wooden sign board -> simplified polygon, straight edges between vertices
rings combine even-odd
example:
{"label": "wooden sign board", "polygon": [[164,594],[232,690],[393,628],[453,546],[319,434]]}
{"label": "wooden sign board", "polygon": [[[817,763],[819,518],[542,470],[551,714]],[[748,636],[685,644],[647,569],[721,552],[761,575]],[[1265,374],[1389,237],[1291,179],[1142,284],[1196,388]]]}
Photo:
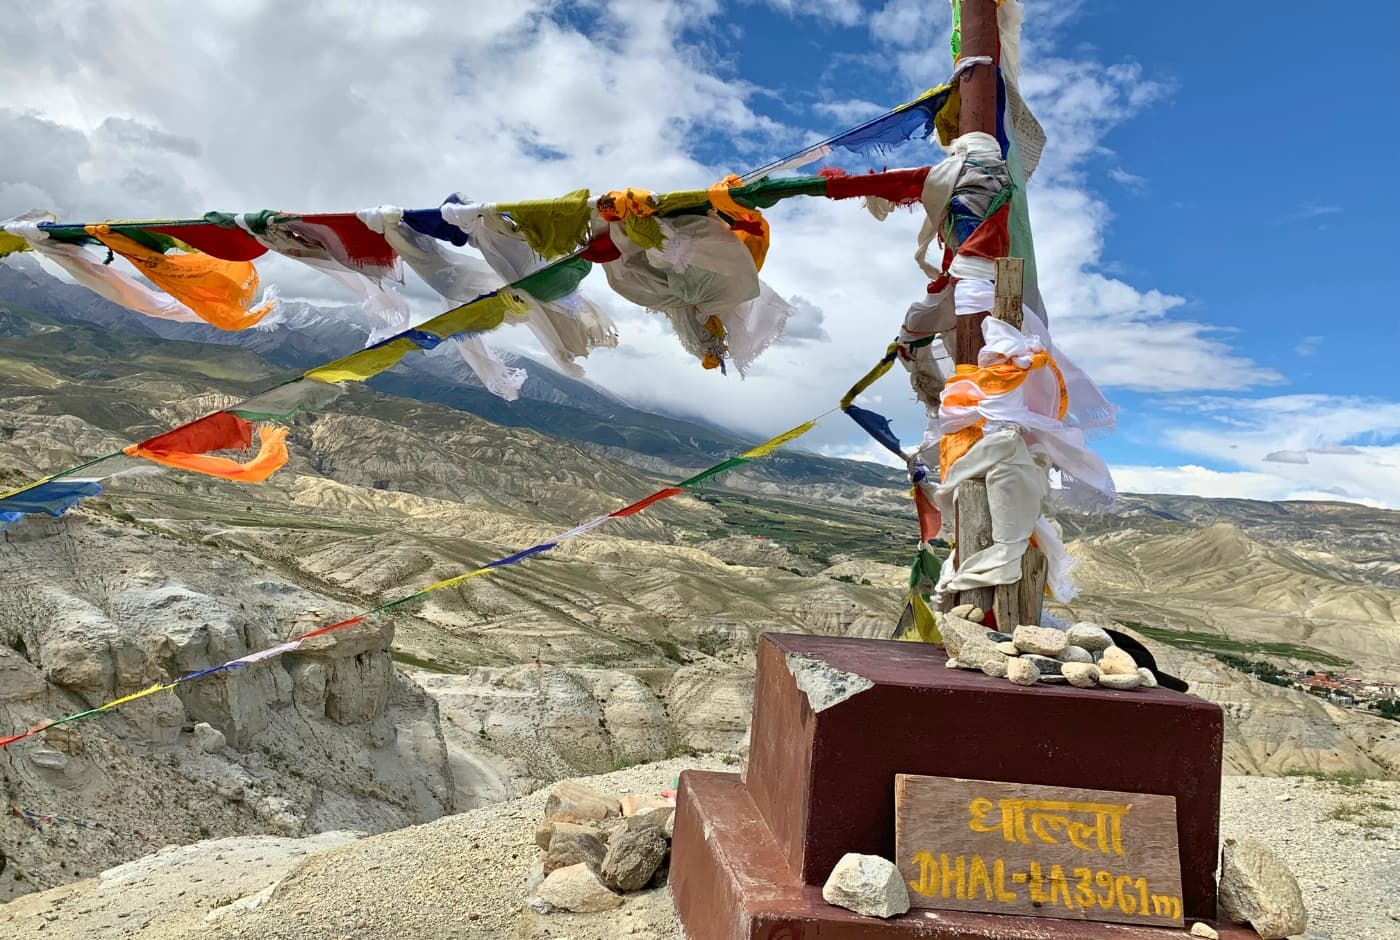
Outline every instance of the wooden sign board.
{"label": "wooden sign board", "polygon": [[895,778],[896,863],[909,887],[912,907],[1000,913],[1150,925],[1184,927],[1175,798],[1168,796],[900,774]]}

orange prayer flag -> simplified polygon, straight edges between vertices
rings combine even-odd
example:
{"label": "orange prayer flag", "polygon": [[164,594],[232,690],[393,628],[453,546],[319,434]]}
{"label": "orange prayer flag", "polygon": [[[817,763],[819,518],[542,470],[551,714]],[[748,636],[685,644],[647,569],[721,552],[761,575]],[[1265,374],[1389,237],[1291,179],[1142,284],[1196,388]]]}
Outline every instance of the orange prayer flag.
{"label": "orange prayer flag", "polygon": [[254,308],[259,282],[256,268],[248,261],[226,261],[198,252],[164,254],[110,229],[109,225],[88,225],[85,230],[115,252],[126,258],[146,277],[207,322],[221,329],[235,331],[254,326],[275,308],[276,302],[271,299]]}
{"label": "orange prayer flag", "polygon": [[228,458],[167,450],[153,451],[140,444],[132,445],[124,450],[127,455],[146,459],[162,465],[244,483],[262,483],[289,460],[289,455],[286,443],[287,429],[279,427],[263,427],[259,432],[260,444],[259,451],[250,461],[243,463]]}

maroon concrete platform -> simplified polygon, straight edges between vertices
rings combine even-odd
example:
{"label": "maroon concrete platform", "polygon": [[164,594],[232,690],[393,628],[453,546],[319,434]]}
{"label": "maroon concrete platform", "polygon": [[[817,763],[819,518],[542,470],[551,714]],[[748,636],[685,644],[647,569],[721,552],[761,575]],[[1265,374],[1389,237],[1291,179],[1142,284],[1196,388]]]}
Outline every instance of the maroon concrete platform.
{"label": "maroon concrete platform", "polygon": [[[760,640],[749,767],[743,782],[736,775],[687,772],[681,779],[670,880],[679,913],[692,940],[878,940],[912,937],[958,940],[1073,938],[1080,940],[1161,940],[1185,933],[1164,928],[945,911],[916,911],[888,921],[866,918],[826,905],[819,888],[843,853],[858,852],[894,858],[894,776],[909,773],[1160,794],[1176,797],[1185,920],[1214,922],[1223,717],[1217,705],[1167,690],[1124,692],[1043,685],[1025,688],[969,671],[947,669],[942,649],[922,644],[765,633]],[[1240,940],[1257,936],[1246,929],[1215,923],[1223,939]],[[840,689],[844,683],[854,694],[822,697],[820,690]],[[795,675],[818,692],[815,709]]]}
{"label": "maroon concrete platform", "polygon": [[[737,774],[686,771],[681,779],[669,881],[680,917],[691,940],[993,940],[1185,940],[1186,931],[1167,928],[1071,921],[993,914],[916,910],[889,920],[862,917],[825,903],[817,886],[802,884],[788,867],[787,860]],[[1223,940],[1259,940],[1253,930],[1211,921]]]}
{"label": "maroon concrete platform", "polygon": [[[753,725],[747,780],[748,792],[797,880],[819,887],[843,854],[854,851],[894,858],[894,775],[908,773],[1175,796],[1185,916],[1203,919],[1215,916],[1223,717],[1220,707],[1196,697],[1163,689],[1121,692],[1056,685],[1022,687],[972,671],[947,669],[944,650],[927,644],[765,633],[759,642]],[[872,686],[820,711],[813,711],[787,663],[798,656],[869,681]]]}

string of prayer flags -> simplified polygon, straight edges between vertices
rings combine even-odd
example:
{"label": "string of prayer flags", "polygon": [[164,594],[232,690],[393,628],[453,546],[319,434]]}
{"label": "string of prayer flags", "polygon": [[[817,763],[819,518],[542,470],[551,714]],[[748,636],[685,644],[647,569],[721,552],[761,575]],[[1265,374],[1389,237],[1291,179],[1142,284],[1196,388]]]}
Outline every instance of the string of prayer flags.
{"label": "string of prayer flags", "polygon": [[[272,646],[223,663],[185,674],[170,682],[158,683],[93,708],[34,725],[23,731],[0,739],[0,749],[56,726],[108,713],[123,705],[158,693],[175,689],[180,685],[224,673],[297,650],[308,640],[353,627],[373,616],[420,600],[432,593],[458,586],[468,580],[493,573],[554,549],[562,542],[584,534],[611,520],[630,517],[661,501],[683,494],[687,488],[736,466],[765,457],[811,430],[821,418],[815,418],[780,434],[675,486],[665,487],[613,512],[594,518],[551,539],[492,561],[472,570],[437,582],[412,594],[387,602],[358,615],[300,635]],[[208,427],[193,431],[185,436],[191,440],[222,432],[230,436],[242,430],[231,430],[225,422],[214,422],[212,432]]]}
{"label": "string of prayer flags", "polygon": [[[71,818],[52,814],[40,813],[28,808],[10,804],[7,811],[10,816],[21,819],[37,832],[42,833],[45,827],[53,825],[61,825],[90,830],[98,830],[115,833],[120,831],[102,823],[79,818]],[[151,838],[136,830],[132,830],[130,834],[143,842],[149,842]]]}

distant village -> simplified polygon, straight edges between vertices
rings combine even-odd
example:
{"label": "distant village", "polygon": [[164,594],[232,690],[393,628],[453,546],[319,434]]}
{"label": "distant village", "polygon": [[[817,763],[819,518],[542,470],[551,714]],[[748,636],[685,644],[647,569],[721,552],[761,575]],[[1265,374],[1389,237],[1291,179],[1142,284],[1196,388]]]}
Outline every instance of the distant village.
{"label": "distant village", "polygon": [[1336,704],[1379,712],[1384,717],[1400,720],[1400,684],[1309,670],[1291,676],[1295,686]]}

